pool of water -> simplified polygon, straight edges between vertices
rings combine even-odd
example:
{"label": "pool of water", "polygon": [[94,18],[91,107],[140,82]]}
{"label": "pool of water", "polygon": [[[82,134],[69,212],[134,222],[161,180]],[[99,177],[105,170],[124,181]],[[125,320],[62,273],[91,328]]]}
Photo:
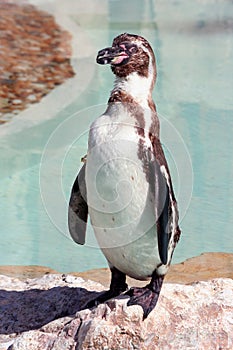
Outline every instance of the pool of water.
{"label": "pool of water", "polygon": [[[90,1],[70,2],[50,1],[56,12],[65,12],[70,21],[85,34],[86,42],[82,42],[83,57],[76,62],[81,73],[86,63],[94,68],[96,51],[109,45],[116,35],[123,32],[135,33],[145,36],[153,46],[157,58],[158,76],[154,96],[162,124],[162,141],[169,160],[181,211],[182,238],[175,252],[173,262],[178,262],[201,253],[212,251],[232,252],[233,248],[232,228],[233,224],[233,164],[232,160],[233,138],[232,98],[233,92],[233,49],[232,32],[233,2],[208,0],[196,2],[186,1]],[[46,118],[35,124],[6,134],[2,133],[0,140],[1,177],[0,186],[1,265],[46,265],[63,272],[78,271],[107,266],[104,257],[96,246],[92,230],[89,224],[87,246],[78,246],[69,239],[67,229],[67,202],[72,183],[80,166],[80,159],[86,152],[88,126],[104,109],[113,80],[109,67],[98,67],[86,71],[88,84],[81,89],[70,103],[62,108],[51,118]],[[90,48],[89,53],[85,58],[85,44]],[[51,105],[44,110],[49,114]]]}

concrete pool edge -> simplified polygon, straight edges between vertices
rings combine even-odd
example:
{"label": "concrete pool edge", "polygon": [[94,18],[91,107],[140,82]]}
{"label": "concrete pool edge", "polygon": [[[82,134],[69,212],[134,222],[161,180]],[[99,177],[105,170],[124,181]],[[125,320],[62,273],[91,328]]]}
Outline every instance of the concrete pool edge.
{"label": "concrete pool edge", "polygon": [[[229,278],[233,279],[233,253],[213,252],[207,252],[195,257],[190,258],[180,263],[172,265],[171,266],[165,280],[168,283],[172,283],[189,284],[198,281],[204,281],[216,278]],[[22,280],[39,278],[47,274],[72,275],[76,277],[80,277],[86,280],[91,280],[100,283],[106,287],[109,287],[110,277],[110,273],[108,268],[101,268],[89,270],[82,272],[76,272],[62,273],[48,267],[44,266],[31,265],[29,266],[2,265],[0,268],[0,275],[4,275]],[[128,277],[128,285],[143,286],[146,282],[137,281]]]}

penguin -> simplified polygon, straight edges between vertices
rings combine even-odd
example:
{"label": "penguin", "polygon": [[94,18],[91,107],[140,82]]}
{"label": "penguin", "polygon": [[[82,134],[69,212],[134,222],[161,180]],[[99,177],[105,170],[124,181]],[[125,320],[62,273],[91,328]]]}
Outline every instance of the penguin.
{"label": "penguin", "polygon": [[[88,303],[86,307],[91,308],[123,293],[129,297],[127,305],[141,305],[144,320],[154,308],[158,300],[164,278],[168,270],[175,247],[180,237],[181,231],[178,224],[179,216],[170,173],[160,140],[160,125],[152,95],[157,73],[155,56],[151,46],[147,40],[141,36],[133,34],[123,33],[115,38],[111,46],[99,51],[96,60],[98,64],[103,65],[109,64],[115,77],[114,86],[109,98],[106,111],[93,122],[90,127],[88,142],[88,151],[81,169],[73,185],[69,202],[68,225],[71,236],[76,243],[85,244],[86,227],[89,216],[98,243],[107,260],[111,273],[111,279],[110,288]],[[145,281],[149,280],[148,284],[141,288],[135,287],[128,289],[126,281],[126,276]]]}

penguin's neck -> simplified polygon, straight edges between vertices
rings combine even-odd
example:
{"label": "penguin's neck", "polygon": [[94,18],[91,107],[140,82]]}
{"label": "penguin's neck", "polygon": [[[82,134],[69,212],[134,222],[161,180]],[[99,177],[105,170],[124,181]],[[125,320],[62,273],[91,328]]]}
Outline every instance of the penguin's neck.
{"label": "penguin's neck", "polygon": [[[133,115],[139,122],[141,130],[147,130],[150,134],[155,136],[159,139],[159,122],[156,111],[156,107],[152,97],[153,80],[147,77],[141,76],[136,73],[132,73],[126,77],[116,77],[115,81],[114,88],[108,101],[109,107],[111,109],[113,104],[118,102],[124,104],[128,110],[130,114],[133,113]],[[143,119],[143,123],[141,122]]]}
{"label": "penguin's neck", "polygon": [[127,95],[131,97],[137,104],[141,105],[141,107],[148,108],[149,105],[149,101],[153,100],[152,99],[152,91],[153,87],[152,80],[150,77],[141,76],[136,72],[134,72],[125,77],[120,77],[116,76],[114,84],[114,88],[112,92],[112,95],[117,92],[121,92],[124,94],[122,95]]}

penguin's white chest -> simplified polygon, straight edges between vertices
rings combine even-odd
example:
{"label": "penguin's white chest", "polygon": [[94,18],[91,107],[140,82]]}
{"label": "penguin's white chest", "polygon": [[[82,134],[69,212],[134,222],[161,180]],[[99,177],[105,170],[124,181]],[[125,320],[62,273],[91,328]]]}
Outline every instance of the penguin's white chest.
{"label": "penguin's white chest", "polygon": [[[122,113],[122,120],[118,121],[106,115],[100,117],[92,124],[89,136],[89,147],[86,168],[86,178],[88,209],[96,237],[100,246],[109,262],[123,272],[138,279],[144,279],[150,276],[160,261],[157,246],[157,240],[153,200],[146,174],[145,164],[149,155],[147,142],[144,141],[144,149],[140,144],[141,137],[137,132],[134,122]],[[142,152],[145,152],[142,161]]]}
{"label": "penguin's white chest", "polygon": [[86,172],[87,194],[89,211],[93,225],[98,227],[119,229],[122,226],[130,225],[133,226],[140,219],[146,204],[149,185],[146,179],[142,163],[139,157],[139,137],[135,130],[134,124],[127,124],[126,117],[124,123],[118,122],[112,122],[108,116],[102,116],[92,125],[90,133]]}

